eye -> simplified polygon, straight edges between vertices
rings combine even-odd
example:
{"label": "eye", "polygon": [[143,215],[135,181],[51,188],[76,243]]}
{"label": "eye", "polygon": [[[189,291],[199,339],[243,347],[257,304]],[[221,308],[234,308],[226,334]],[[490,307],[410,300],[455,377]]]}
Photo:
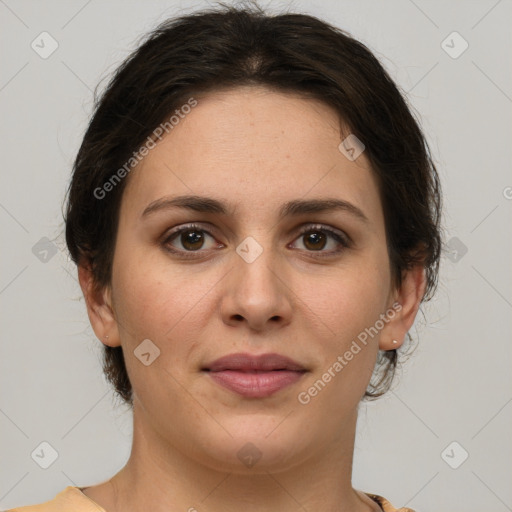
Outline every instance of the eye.
{"label": "eye", "polygon": [[164,248],[174,253],[187,253],[200,251],[201,249],[206,250],[211,249],[219,245],[214,243],[209,246],[211,247],[205,247],[206,240],[209,238],[215,242],[215,238],[210,233],[200,226],[193,224],[181,226],[170,233],[163,241]]}
{"label": "eye", "polygon": [[[342,251],[350,246],[350,240],[343,232],[339,232],[322,225],[309,225],[302,228],[302,229],[298,238],[302,243],[303,248],[299,246],[298,249],[303,249],[309,252],[319,252],[318,256],[326,256],[336,254]],[[329,250],[323,250],[327,248]]]}
{"label": "eye", "polygon": [[[185,258],[200,256],[202,252],[211,249],[223,247],[223,244],[218,243],[212,235],[200,225],[194,224],[188,224],[177,228],[170,232],[164,239],[162,243],[165,250],[172,253]],[[293,249],[304,250],[309,253],[316,253],[314,257],[325,257],[334,255],[339,253],[350,246],[350,238],[342,232],[330,228],[322,225],[307,225],[301,229],[299,236],[296,240],[300,241],[299,247],[295,247],[292,242],[291,247]],[[211,239],[209,248],[208,246],[208,239]]]}

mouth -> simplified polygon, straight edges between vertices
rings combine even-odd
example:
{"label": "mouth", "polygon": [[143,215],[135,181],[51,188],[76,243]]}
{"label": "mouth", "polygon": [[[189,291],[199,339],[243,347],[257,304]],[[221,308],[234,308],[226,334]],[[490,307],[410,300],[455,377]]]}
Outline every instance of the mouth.
{"label": "mouth", "polygon": [[255,356],[248,354],[239,353],[228,355],[216,360],[201,369],[211,377],[216,383],[233,392],[248,398],[262,398],[267,397],[297,382],[308,370],[292,359],[276,354],[266,354]]}

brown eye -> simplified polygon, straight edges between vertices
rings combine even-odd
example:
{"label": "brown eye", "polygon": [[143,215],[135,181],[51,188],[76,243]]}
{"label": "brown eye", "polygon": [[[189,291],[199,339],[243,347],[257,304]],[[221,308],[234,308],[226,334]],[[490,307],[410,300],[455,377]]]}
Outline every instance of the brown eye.
{"label": "brown eye", "polygon": [[292,247],[297,249],[301,249],[309,253],[319,253],[314,256],[333,256],[351,246],[350,238],[341,231],[334,230],[321,225],[309,225],[302,229],[295,243],[300,243],[303,247]]}
{"label": "brown eye", "polygon": [[[215,247],[215,238],[207,231],[199,226],[193,225],[187,225],[175,230],[163,240],[163,245],[168,251],[176,253],[184,253],[182,254],[197,252],[203,249],[205,250],[210,249]],[[209,248],[207,245],[208,239],[211,239]]]}
{"label": "brown eye", "polygon": [[190,250],[192,251],[200,249],[204,243],[204,237],[201,233],[201,231],[195,230],[188,230],[186,231],[182,231],[180,235],[180,241],[182,245],[186,250]]}
{"label": "brown eye", "polygon": [[310,232],[303,235],[304,244],[307,249],[314,250],[320,250],[324,248],[327,242],[327,238],[324,233],[318,232]]}

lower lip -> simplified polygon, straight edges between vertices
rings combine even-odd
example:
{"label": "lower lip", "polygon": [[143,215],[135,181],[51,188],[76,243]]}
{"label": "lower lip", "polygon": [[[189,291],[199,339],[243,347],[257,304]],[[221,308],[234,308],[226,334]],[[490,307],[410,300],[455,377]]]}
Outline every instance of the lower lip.
{"label": "lower lip", "polygon": [[267,397],[288,386],[298,381],[302,376],[304,372],[281,370],[251,373],[231,370],[214,372],[208,372],[213,379],[222,386],[245,397],[258,398],[262,398]]}

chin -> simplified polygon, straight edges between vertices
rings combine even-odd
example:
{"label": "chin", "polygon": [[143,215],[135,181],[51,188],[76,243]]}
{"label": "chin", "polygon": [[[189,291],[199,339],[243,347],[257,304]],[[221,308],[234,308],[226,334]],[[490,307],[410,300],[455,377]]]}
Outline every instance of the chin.
{"label": "chin", "polygon": [[203,448],[209,460],[207,465],[217,469],[239,474],[253,474],[284,471],[294,466],[307,458],[307,452],[313,449],[314,437],[306,437],[299,425],[293,425],[293,420],[289,418],[283,421],[287,414],[281,414],[274,416],[266,414],[232,418],[231,421],[218,419],[232,437],[226,435],[218,439],[202,439]]}

